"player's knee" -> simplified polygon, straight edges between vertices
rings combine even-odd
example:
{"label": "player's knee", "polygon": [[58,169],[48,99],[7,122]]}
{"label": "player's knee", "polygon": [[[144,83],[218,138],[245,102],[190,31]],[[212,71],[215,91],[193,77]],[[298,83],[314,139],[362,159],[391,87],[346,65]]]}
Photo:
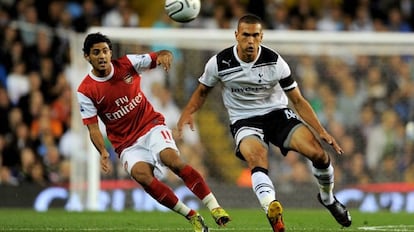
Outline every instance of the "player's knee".
{"label": "player's knee", "polygon": [[310,157],[312,157],[311,160],[312,162],[314,167],[324,167],[329,166],[330,159],[329,158],[329,157],[322,148],[318,149],[315,149],[314,154]]}
{"label": "player's knee", "polygon": [[306,155],[312,162],[314,166],[325,166],[328,162],[329,164],[329,158],[328,156],[320,144],[315,141],[311,147],[308,151]]}
{"label": "player's knee", "polygon": [[176,174],[178,174],[180,170],[186,166],[187,165],[181,158],[178,154],[177,151],[170,148],[167,148],[160,153],[160,156],[161,160],[165,166],[166,166],[172,171]]}
{"label": "player's knee", "polygon": [[244,154],[243,155],[249,166],[250,167],[254,167],[258,166],[263,167],[267,167],[267,161],[268,163],[267,154],[267,150],[262,148],[257,149],[259,150],[247,152]]}
{"label": "player's knee", "polygon": [[153,178],[153,174],[150,169],[141,169],[137,167],[133,167],[131,171],[131,175],[138,183],[144,187],[149,185],[151,182]]}

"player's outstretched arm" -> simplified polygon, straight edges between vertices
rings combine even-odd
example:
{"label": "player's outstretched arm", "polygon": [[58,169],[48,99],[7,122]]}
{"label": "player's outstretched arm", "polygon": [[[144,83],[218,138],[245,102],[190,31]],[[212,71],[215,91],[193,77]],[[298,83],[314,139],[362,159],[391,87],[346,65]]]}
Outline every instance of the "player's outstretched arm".
{"label": "player's outstretched arm", "polygon": [[189,125],[191,130],[194,130],[194,126],[193,115],[196,112],[201,108],[205,101],[209,93],[212,88],[206,86],[202,84],[199,84],[197,88],[193,93],[189,101],[186,106],[185,106],[179,119],[177,123],[178,136],[181,137],[183,127],[187,124]]}

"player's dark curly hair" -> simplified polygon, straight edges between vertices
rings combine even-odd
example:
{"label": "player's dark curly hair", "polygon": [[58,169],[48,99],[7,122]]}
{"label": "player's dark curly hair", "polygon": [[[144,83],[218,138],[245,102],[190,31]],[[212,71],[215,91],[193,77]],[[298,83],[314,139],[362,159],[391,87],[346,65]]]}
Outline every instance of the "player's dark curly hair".
{"label": "player's dark curly hair", "polygon": [[83,49],[82,49],[85,54],[89,54],[91,48],[94,44],[103,42],[107,43],[110,49],[112,50],[112,43],[111,41],[108,37],[104,35],[99,32],[95,33],[92,33],[87,35],[84,42]]}

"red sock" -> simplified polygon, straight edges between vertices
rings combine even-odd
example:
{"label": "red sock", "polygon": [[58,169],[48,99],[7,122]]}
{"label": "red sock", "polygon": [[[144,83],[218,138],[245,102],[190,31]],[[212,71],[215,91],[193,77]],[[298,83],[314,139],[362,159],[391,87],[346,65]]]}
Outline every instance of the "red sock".
{"label": "red sock", "polygon": [[201,200],[208,195],[211,191],[201,175],[194,169],[191,166],[187,165],[180,171],[179,175],[182,179],[187,187]]}
{"label": "red sock", "polygon": [[190,217],[196,214],[196,211],[191,209],[191,210],[185,217],[188,219],[190,219]]}
{"label": "red sock", "polygon": [[177,203],[178,199],[174,192],[166,185],[158,180],[158,179],[154,178],[150,185],[144,188],[144,190],[156,200],[163,205],[172,210]]}

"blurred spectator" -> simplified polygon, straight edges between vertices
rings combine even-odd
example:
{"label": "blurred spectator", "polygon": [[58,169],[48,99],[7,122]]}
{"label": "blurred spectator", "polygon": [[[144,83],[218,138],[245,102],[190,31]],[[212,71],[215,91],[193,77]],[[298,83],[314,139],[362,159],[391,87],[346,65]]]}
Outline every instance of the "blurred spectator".
{"label": "blurred spectator", "polygon": [[43,157],[43,162],[45,166],[45,176],[47,176],[48,181],[53,184],[59,184],[61,181],[60,169],[62,160],[62,156],[60,154],[57,146],[53,145],[50,145],[46,147],[46,153]]}
{"label": "blurred spectator", "polygon": [[51,108],[51,114],[52,118],[57,119],[61,124],[63,128],[63,131],[66,131],[70,126],[71,115],[72,105],[72,91],[69,85],[65,84],[60,91],[60,93],[56,100],[55,100],[50,104]]}
{"label": "blurred spectator", "polygon": [[35,92],[40,93],[41,87],[41,78],[39,73],[35,71],[33,71],[29,73],[28,74],[29,90],[26,94],[21,96],[18,101],[17,105],[21,110],[23,114],[23,118],[25,123],[29,125],[31,124],[32,119],[30,111],[30,104],[31,98],[37,93]]}
{"label": "blurred spectator", "polygon": [[37,161],[38,157],[32,149],[26,147],[21,150],[19,154],[21,162],[21,164],[15,175],[18,179],[20,183],[30,183],[32,182],[31,175],[31,170],[33,166]]}
{"label": "blurred spectator", "polygon": [[55,100],[56,98],[60,93],[61,89],[60,90],[61,84],[60,79],[63,78],[60,74],[61,74],[60,71],[61,67],[56,66],[56,65],[51,57],[47,56],[42,56],[44,57],[40,57],[40,73],[42,80],[41,90],[44,98],[45,103],[49,104]]}
{"label": "blurred spectator", "polygon": [[26,54],[27,54],[25,58],[27,66],[27,70],[30,71],[34,70],[37,71],[41,69],[41,58],[46,57],[54,58],[54,55],[56,51],[53,45],[54,40],[53,42],[54,37],[49,29],[44,28],[42,29],[37,30],[36,35],[36,42],[34,45],[30,46],[26,46]]}
{"label": "blurred spectator", "polygon": [[12,104],[9,98],[7,91],[4,86],[0,84],[0,123],[1,121],[0,128],[0,135],[4,135],[8,133],[10,130],[8,115],[12,107]]}
{"label": "blurred spectator", "polygon": [[286,5],[282,3],[275,4],[275,6],[271,9],[273,9],[271,13],[270,11],[271,17],[269,21],[270,29],[279,30],[287,30],[290,28],[289,17],[289,10]]}
{"label": "blurred spectator", "polygon": [[[22,60],[23,52],[23,46],[19,40],[19,31],[16,26],[14,26],[11,24],[7,24],[4,29],[3,34],[0,34],[1,43],[0,50],[0,62],[5,70],[5,75],[10,72],[14,64],[18,61]],[[2,82],[6,87],[6,80],[2,78]],[[15,43],[19,43],[16,46]]]}
{"label": "blurred spectator", "polygon": [[205,19],[204,18],[202,27],[208,29],[225,29],[234,28],[232,22],[233,15],[231,14],[231,10],[228,5],[229,4],[223,3],[220,4],[217,4],[213,9],[213,16],[214,17]]}
{"label": "blurred spectator", "polygon": [[317,30],[317,21],[315,17],[307,17],[303,23],[302,28],[302,30],[313,31]]}
{"label": "blurred spectator", "polygon": [[368,71],[369,69],[373,64],[370,57],[366,55],[357,55],[355,59],[355,64],[350,67],[351,70],[350,71],[352,76],[356,79],[358,88],[364,89],[365,87],[364,82],[365,84],[365,79],[368,74]]}
{"label": "blurred spectator", "polygon": [[9,167],[13,170],[17,170],[21,163],[20,156],[21,151],[27,148],[32,148],[34,145],[34,141],[31,139],[28,126],[22,122],[19,122],[16,126],[10,139],[6,145],[3,155],[3,165]]}
{"label": "blurred spectator", "polygon": [[45,24],[39,20],[38,10],[33,4],[28,1],[18,1],[17,4],[17,22],[16,20],[17,25],[20,29],[20,33],[23,43],[25,47],[29,47],[34,46],[37,42],[37,34],[40,29],[45,29],[47,28]]}
{"label": "blurred spectator", "polygon": [[101,24],[101,20],[99,8],[96,4],[94,0],[84,0],[82,4],[82,8],[81,15],[79,16],[75,15],[75,17],[73,21],[73,25],[75,29],[75,31],[80,32],[85,32],[89,26],[98,26]]}
{"label": "blurred spectator", "polygon": [[29,104],[27,108],[23,108],[23,111],[22,109],[24,122],[29,126],[31,126],[31,125],[35,119],[39,117],[42,106],[45,104],[43,96],[41,91],[38,90],[33,92],[29,95]]}
{"label": "blurred spectator", "polygon": [[366,157],[367,166],[371,172],[375,173],[375,170],[379,170],[378,169],[385,156],[394,155],[397,150],[397,137],[395,129],[397,127],[398,117],[394,110],[385,110],[381,115],[381,122],[370,131],[367,138]]}
{"label": "blurred spectator", "polygon": [[385,155],[379,164],[379,167],[377,172],[375,172],[374,178],[373,178],[375,182],[398,182],[402,181],[402,174],[398,168],[398,160],[396,156],[395,158],[395,153],[391,154],[385,154]]}
{"label": "blurred spectator", "polygon": [[44,17],[43,21],[50,27],[57,27],[61,20],[61,16],[63,13],[65,9],[65,5],[66,1],[56,0],[49,0],[49,2],[48,7],[44,10],[48,12],[47,13]]}
{"label": "blurred spectator", "polygon": [[[167,126],[172,129],[176,128],[176,124],[180,116],[181,111],[175,102],[169,89],[164,85],[160,83],[154,83],[151,88],[153,96],[155,97],[152,103],[155,110],[165,115],[165,121]],[[191,145],[199,145],[200,141],[197,127],[196,125],[193,132],[189,127],[183,129],[183,133],[182,138],[184,143]]]}
{"label": "blurred spectator", "polygon": [[59,182],[56,184],[62,184],[60,185],[68,184],[70,180],[71,172],[71,164],[70,160],[67,159],[63,159],[60,163],[59,170]]}
{"label": "blurred spectator", "polygon": [[325,84],[320,84],[318,88],[318,93],[320,96],[321,101],[323,106],[319,112],[318,116],[320,120],[323,125],[327,125],[332,122],[342,122],[344,116],[340,115],[338,111],[337,110],[337,97],[332,90],[329,85]]}
{"label": "blurred spectator", "polygon": [[[265,25],[266,25],[268,21],[266,11],[266,0],[246,0],[246,9],[248,13],[251,13],[256,15],[260,17],[265,23]],[[233,4],[229,5],[232,7],[235,5],[239,5],[238,1],[229,1]]]}
{"label": "blurred spectator", "polygon": [[386,107],[386,101],[388,94],[388,87],[379,67],[375,66],[371,66],[369,69],[365,80],[364,87],[367,94],[367,99],[373,102],[374,104],[375,110],[379,111],[383,111]]}
{"label": "blurred spectator", "polygon": [[311,4],[310,0],[298,0],[298,3],[293,6],[289,11],[291,28],[297,30],[301,30],[305,28],[305,23],[309,17],[314,19],[317,15]]}
{"label": "blurred spectator", "polygon": [[78,134],[74,133],[69,124],[68,129],[64,132],[60,138],[58,143],[59,153],[66,159],[70,159],[72,153],[78,151],[73,148],[78,148],[82,146],[82,142],[80,136],[79,138]]}
{"label": "blurred spectator", "polygon": [[16,107],[12,107],[8,113],[8,119],[9,125],[8,123],[9,129],[9,130],[7,134],[8,138],[8,139],[16,133],[17,128],[19,124],[24,123],[23,117],[23,113],[20,108]]}
{"label": "blurred spectator", "polygon": [[377,113],[375,109],[371,103],[369,102],[365,102],[361,107],[361,108],[357,116],[356,116],[359,122],[358,125],[353,132],[357,135],[359,139],[358,142],[358,147],[363,150],[359,151],[366,153],[364,152],[366,151],[361,148],[365,148],[367,144],[368,139],[374,127],[378,124],[379,118],[376,117]]}
{"label": "blurred spectator", "polygon": [[3,6],[5,4],[0,4],[0,30],[2,30],[6,27],[10,20],[10,15],[8,11],[7,12],[7,7]]}
{"label": "blurred spectator", "polygon": [[299,80],[300,81],[306,81],[307,78],[316,78],[317,80],[319,79],[316,65],[315,60],[310,56],[304,56],[306,55],[299,57],[299,61],[296,66],[294,70],[294,73],[295,71],[297,76]]}
{"label": "blurred spectator", "polygon": [[367,184],[371,182],[370,176],[368,171],[367,173],[367,169],[364,155],[360,153],[356,153],[351,155],[349,165],[343,170],[346,175],[343,175],[344,180],[342,181],[346,184],[348,183],[357,184]]}
{"label": "blurred spectator", "polygon": [[388,12],[388,17],[387,24],[386,24],[389,31],[400,32],[409,32],[411,31],[411,27],[409,23],[403,19],[401,12],[398,7],[392,7]]}
{"label": "blurred spectator", "polygon": [[17,178],[16,178],[12,175],[12,171],[10,167],[3,165],[3,161],[6,153],[6,140],[4,135],[0,134],[0,186],[3,185],[9,185],[16,186],[19,184]]}
{"label": "blurred spectator", "polygon": [[118,0],[117,3],[116,7],[115,7],[111,10],[110,11],[105,13],[102,18],[102,26],[109,27],[137,27],[139,24],[139,17],[137,13],[133,11],[130,5],[128,0]]}
{"label": "blurred spectator", "polygon": [[313,181],[310,174],[311,172],[308,165],[305,160],[302,159],[302,157],[294,152],[290,152],[284,159],[283,161],[284,165],[280,165],[282,168],[278,174],[279,178],[279,181],[281,181],[285,183],[288,183],[292,185],[299,184],[309,183]]}
{"label": "blurred spectator", "polygon": [[326,7],[324,11],[322,11],[322,15],[317,19],[316,28],[317,30],[322,31],[343,31],[345,28],[344,21],[341,8],[337,5],[333,4]]}
{"label": "blurred spectator", "polygon": [[7,91],[11,101],[13,105],[17,105],[20,98],[21,97],[25,95],[29,92],[29,83],[28,78],[26,74],[26,66],[24,62],[20,61],[14,65],[12,70],[7,77]]}
{"label": "blurred spectator", "polygon": [[[366,98],[364,93],[358,86],[354,78],[347,72],[340,75],[338,75],[338,82],[341,82],[337,85],[341,87],[339,94],[338,92],[337,110],[340,115],[358,115],[360,109]],[[344,126],[348,128],[353,128],[358,126],[359,121],[358,117],[346,117],[346,120],[343,120]]]}
{"label": "blurred spectator", "polygon": [[354,31],[364,32],[368,32],[373,31],[373,24],[369,9],[370,8],[368,8],[364,6],[360,6],[358,7],[357,8],[355,17],[352,21],[350,25],[349,30]]}
{"label": "blurred spectator", "polygon": [[18,186],[19,184],[19,183],[18,179],[13,176],[10,169],[8,167],[0,165],[0,187],[1,185],[5,186],[9,185],[10,186]]}
{"label": "blurred spectator", "polygon": [[63,126],[61,122],[57,119],[53,117],[50,106],[45,104],[41,107],[40,114],[33,120],[30,128],[32,137],[40,137],[45,134],[49,134],[53,136],[54,139],[58,139],[63,133]]}
{"label": "blurred spectator", "polygon": [[45,187],[49,184],[49,182],[46,175],[44,165],[40,160],[36,160],[31,166],[29,170],[29,174],[28,181],[37,185]]}

